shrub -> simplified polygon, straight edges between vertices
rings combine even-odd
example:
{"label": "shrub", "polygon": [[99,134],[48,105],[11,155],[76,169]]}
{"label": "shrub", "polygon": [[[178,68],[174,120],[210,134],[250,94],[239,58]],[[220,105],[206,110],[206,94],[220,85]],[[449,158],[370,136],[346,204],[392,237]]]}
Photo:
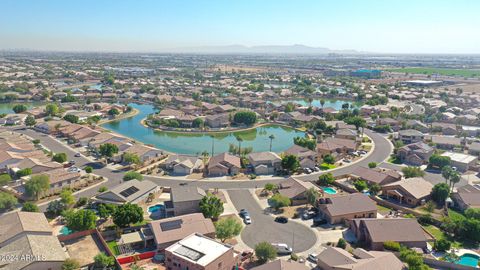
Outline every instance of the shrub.
{"label": "shrub", "polygon": [[340,238],[338,241],[336,246],[340,248],[345,249],[347,245],[346,241],[344,240],[346,239]]}
{"label": "shrub", "polygon": [[86,173],[92,173],[93,169],[91,166],[86,166],[84,169]]}
{"label": "shrub", "polygon": [[293,253],[292,253],[290,257],[291,260],[294,261],[298,261],[299,258],[297,254]]}
{"label": "shrub", "polygon": [[143,180],[143,175],[138,172],[134,171],[130,171],[126,173],[125,174],[123,178],[124,181],[129,181],[134,179],[141,180],[139,181]]}
{"label": "shrub", "polygon": [[357,180],[354,184],[355,188],[360,192],[361,192],[366,189],[368,188],[368,186],[366,182],[362,180]]}
{"label": "shrub", "polygon": [[368,167],[371,168],[376,168],[377,167],[377,163],[375,162],[370,162],[369,164],[368,162]]}
{"label": "shrub", "polygon": [[434,222],[433,218],[430,214],[426,214],[424,215],[423,215],[419,217],[418,218],[418,222],[423,225],[433,224],[432,223]]}
{"label": "shrub", "polygon": [[400,244],[398,242],[392,241],[387,241],[383,243],[384,249],[392,251],[400,251]]}
{"label": "shrub", "polygon": [[39,212],[39,209],[37,205],[33,203],[29,202],[26,202],[23,204],[22,211],[27,212]]}
{"label": "shrub", "polygon": [[16,172],[16,176],[19,178],[33,174],[32,173],[32,169],[30,168],[26,168],[24,169],[19,170]]}
{"label": "shrub", "polygon": [[55,154],[52,158],[52,160],[57,162],[59,163],[63,163],[67,161],[67,155],[64,153],[59,153]]}
{"label": "shrub", "polygon": [[12,181],[12,179],[10,175],[5,173],[6,174],[0,174],[0,185],[2,185],[2,186],[7,184]]}
{"label": "shrub", "polygon": [[98,192],[102,193],[108,190],[108,188],[104,186],[103,186],[99,188],[98,191]]}

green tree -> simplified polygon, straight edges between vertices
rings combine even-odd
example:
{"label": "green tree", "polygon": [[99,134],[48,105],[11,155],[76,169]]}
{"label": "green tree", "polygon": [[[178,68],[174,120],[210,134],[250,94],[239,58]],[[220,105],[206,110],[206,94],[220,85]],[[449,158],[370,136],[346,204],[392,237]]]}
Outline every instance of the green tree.
{"label": "green tree", "polygon": [[31,202],[25,202],[22,207],[22,211],[27,212],[39,212],[39,209],[37,205]]}
{"label": "green tree", "polygon": [[79,262],[71,258],[67,258],[62,265],[62,270],[75,270],[80,269],[80,265]]}
{"label": "green tree", "polygon": [[368,187],[367,183],[363,180],[358,180],[356,181],[355,181],[354,185],[356,189],[360,192],[361,192],[366,189],[368,188]]}
{"label": "green tree", "polygon": [[15,205],[19,202],[18,201],[16,197],[8,193],[4,192],[0,192],[0,209],[3,210],[9,210]]}
{"label": "green tree", "polygon": [[452,172],[452,173],[450,177],[450,182],[451,190],[453,193],[453,191],[455,184],[460,182],[461,178],[461,176],[459,172],[456,171]]}
{"label": "green tree", "polygon": [[100,267],[100,269],[106,269],[115,265],[115,261],[114,257],[106,255],[104,252],[100,253],[94,257],[94,263],[96,267]]}
{"label": "green tree", "polygon": [[431,167],[436,167],[440,169],[443,169],[443,167],[448,166],[451,164],[451,160],[450,157],[438,155],[439,154],[433,154],[429,159],[429,165],[433,166]]}
{"label": "green tree", "polygon": [[272,149],[272,145],[274,138],[275,140],[275,135],[271,134],[269,137],[270,141],[270,145],[269,150],[271,153]]}
{"label": "green tree", "polygon": [[0,186],[3,186],[11,182],[12,180],[11,176],[9,174],[5,173],[4,174],[0,174]]}
{"label": "green tree", "polygon": [[52,103],[48,104],[47,104],[45,108],[45,112],[47,115],[48,116],[54,116],[58,114],[59,110],[58,106],[56,104]]}
{"label": "green tree", "polygon": [[277,255],[277,250],[270,243],[266,242],[261,242],[257,244],[256,244],[254,248],[256,257],[261,264],[263,264],[269,261],[269,260],[273,260],[276,259]]}
{"label": "green tree", "polygon": [[129,226],[131,224],[138,223],[143,221],[143,212],[142,208],[135,204],[134,204],[127,203],[122,205],[118,206],[114,213],[112,214],[114,224],[122,228]]}
{"label": "green tree", "polygon": [[66,188],[62,190],[60,194],[60,201],[66,205],[69,206],[73,205],[75,202],[75,198],[71,189],[68,189]]}
{"label": "green tree", "polygon": [[289,154],[282,156],[281,164],[282,168],[288,172],[289,174],[298,170],[300,166],[297,156]]}
{"label": "green tree", "polygon": [[58,215],[66,209],[66,208],[65,204],[58,200],[50,201],[47,207],[47,212],[52,214],[53,215]]}
{"label": "green tree", "polygon": [[239,111],[235,113],[233,119],[235,123],[239,124],[243,124],[249,126],[254,124],[257,120],[257,116],[255,112],[251,111]]}
{"label": "green tree", "polygon": [[424,171],[422,171],[420,167],[409,166],[407,167],[402,168],[402,173],[403,173],[405,178],[421,177],[425,175]]}
{"label": "green tree", "polygon": [[216,237],[220,239],[223,242],[227,241],[226,240],[239,235],[242,229],[242,224],[233,218],[228,218],[217,221],[215,225]]}
{"label": "green tree", "polygon": [[328,154],[323,157],[323,162],[327,164],[333,164],[335,163],[335,159],[332,155]]}
{"label": "green tree", "polygon": [[63,119],[71,123],[78,123],[79,121],[79,117],[75,115],[68,114],[64,116]]}
{"label": "green tree", "polygon": [[275,184],[271,183],[267,183],[266,185],[265,183],[264,189],[270,192],[272,192],[278,189],[278,186]]}
{"label": "green tree", "polygon": [[129,181],[135,179],[139,180],[139,181],[143,180],[143,175],[138,172],[134,171],[129,171],[124,174],[123,179],[125,181]]}
{"label": "green tree", "polygon": [[374,182],[371,186],[370,184],[369,190],[372,195],[377,195],[381,190],[381,186],[379,184],[375,183]]}
{"label": "green tree", "polygon": [[332,185],[335,181],[335,179],[332,173],[327,173],[320,175],[318,179],[317,184],[321,186],[327,186]]}
{"label": "green tree", "polygon": [[192,123],[192,127],[196,128],[200,128],[204,126],[204,120],[201,118],[197,118],[195,119],[194,119]]}
{"label": "green tree", "polygon": [[290,205],[291,203],[290,199],[286,196],[276,193],[269,199],[269,204],[277,211],[281,208],[285,207]]}
{"label": "green tree", "polygon": [[31,179],[24,184],[26,194],[30,197],[34,197],[37,201],[38,200],[41,194],[49,189],[50,185],[50,181],[48,175],[35,175],[31,177]]}
{"label": "green tree", "polygon": [[25,118],[25,122],[24,120],[26,126],[31,127],[35,125],[36,123],[36,121],[34,117],[30,115],[29,115]]}
{"label": "green tree", "polygon": [[99,217],[106,219],[107,218],[113,215],[113,214],[117,208],[117,206],[113,204],[105,204],[101,203],[103,204],[99,204],[97,210],[98,208],[98,213]]}
{"label": "green tree", "polygon": [[437,202],[438,205],[443,206],[450,193],[450,187],[445,183],[439,183],[434,186],[431,193],[431,196],[434,201]]}
{"label": "green tree", "polygon": [[436,240],[434,244],[434,248],[436,251],[443,252],[450,250],[451,246],[451,242],[445,239],[441,238],[441,239]]}
{"label": "green tree", "polygon": [[16,176],[19,178],[29,175],[33,174],[32,173],[32,169],[30,168],[26,168],[24,169],[19,170],[15,173],[15,177]]}
{"label": "green tree", "polygon": [[293,142],[294,140],[294,144],[307,148],[313,151],[315,150],[316,146],[316,140],[314,139],[310,139],[303,137],[294,137]]}
{"label": "green tree", "polygon": [[76,210],[70,209],[63,212],[62,215],[66,222],[66,226],[70,229],[77,231],[81,231],[93,229],[96,227],[96,220],[97,218],[94,212],[90,210],[82,209]]}
{"label": "green tree", "polygon": [[14,105],[12,109],[14,112],[18,114],[19,113],[21,113],[27,111],[28,107],[26,105],[20,104],[16,104],[18,105]]}
{"label": "green tree", "polygon": [[480,208],[468,208],[464,213],[467,218],[471,218],[480,220]]}
{"label": "green tree", "polygon": [[67,157],[66,153],[59,153],[55,154],[52,158],[53,161],[55,161],[59,163],[63,163],[67,161]]}
{"label": "green tree", "polygon": [[311,205],[312,207],[316,206],[316,203],[320,195],[319,191],[315,188],[312,187],[308,189],[305,194],[307,201],[307,203]]}
{"label": "green tree", "polygon": [[105,143],[105,144],[100,145],[99,150],[100,155],[103,157],[111,158],[114,154],[118,153],[119,149],[118,149],[117,145],[109,143]]}
{"label": "green tree", "polygon": [[120,113],[118,109],[114,108],[110,109],[107,113],[109,114],[107,115],[114,116],[119,115]]}
{"label": "green tree", "polygon": [[377,167],[377,163],[375,162],[369,162],[368,165],[369,168],[376,168]]}
{"label": "green tree", "polygon": [[122,157],[123,161],[129,164],[133,164],[138,165],[141,163],[140,157],[137,154],[125,152]]}
{"label": "green tree", "polygon": [[445,179],[445,183],[449,184],[448,183],[448,181],[449,181],[452,174],[454,172],[451,166],[447,165],[448,166],[444,166],[441,171],[442,175]]}
{"label": "green tree", "polygon": [[199,204],[200,209],[203,214],[206,218],[211,218],[215,220],[222,214],[224,210],[223,203],[219,198],[214,195],[210,193],[207,194],[207,195],[203,197]]}

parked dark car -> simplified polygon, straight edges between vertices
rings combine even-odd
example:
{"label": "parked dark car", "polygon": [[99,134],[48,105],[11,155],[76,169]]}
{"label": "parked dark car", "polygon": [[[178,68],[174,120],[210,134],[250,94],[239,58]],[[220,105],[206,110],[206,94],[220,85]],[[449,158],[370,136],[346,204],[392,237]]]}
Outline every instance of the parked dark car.
{"label": "parked dark car", "polygon": [[313,220],[313,226],[318,226],[322,225],[327,224],[327,220],[323,218],[317,217],[316,216]]}
{"label": "parked dark car", "polygon": [[288,218],[283,216],[278,216],[280,217],[276,217],[274,220],[275,222],[282,223],[288,223]]}

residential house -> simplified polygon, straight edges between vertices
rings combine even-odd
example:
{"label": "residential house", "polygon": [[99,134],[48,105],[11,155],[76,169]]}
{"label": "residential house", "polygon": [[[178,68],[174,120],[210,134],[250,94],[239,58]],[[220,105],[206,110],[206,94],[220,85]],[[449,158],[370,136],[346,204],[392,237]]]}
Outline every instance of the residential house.
{"label": "residential house", "polygon": [[294,144],[293,146],[283,152],[286,154],[293,155],[297,156],[301,167],[303,168],[307,168],[314,169],[317,164],[317,154],[316,152],[304,147],[297,145]]}
{"label": "residential house", "polygon": [[409,144],[423,141],[424,139],[424,134],[421,132],[417,130],[413,129],[408,129],[404,130],[400,130],[398,133],[398,138],[405,144]]}
{"label": "residential house", "polygon": [[207,166],[207,171],[209,176],[218,176],[235,175],[239,173],[241,166],[240,158],[232,155],[228,153],[223,153],[215,156],[210,159]]}
{"label": "residential house", "polygon": [[408,178],[392,183],[382,186],[382,195],[388,199],[392,199],[397,201],[401,204],[406,204],[413,207],[423,204],[430,199],[430,196],[433,186],[432,184],[421,177],[416,177],[412,178]]}
{"label": "residential house", "polygon": [[452,198],[457,208],[463,211],[470,208],[480,208],[480,185],[476,184],[470,184],[457,188],[456,192],[452,193]]}
{"label": "residential house", "polygon": [[434,149],[427,144],[421,142],[417,142],[400,147],[397,151],[397,156],[404,162],[416,166],[420,166],[427,163],[430,157],[434,153]]}
{"label": "residential house", "polygon": [[376,218],[377,214],[377,206],[375,202],[366,195],[359,193],[351,194],[326,198],[320,198],[318,205],[318,209],[319,209],[322,217],[326,219],[328,223],[333,224],[341,223],[356,218]]}
{"label": "residential house", "polygon": [[356,140],[358,137],[358,133],[356,130],[352,129],[338,129],[335,134],[335,138],[352,140]]}
{"label": "residential house", "polygon": [[303,264],[293,261],[288,261],[280,259],[277,259],[277,260],[266,263],[262,265],[251,268],[251,270],[308,270],[311,269],[304,264]]}
{"label": "residential house", "polygon": [[373,251],[367,251],[361,248],[357,248],[351,253],[344,249],[336,247],[331,247],[329,246],[320,253],[317,260],[319,270],[368,270],[372,269],[379,270],[403,270],[408,268],[391,252]]}
{"label": "residential house", "polygon": [[427,241],[433,240],[433,237],[426,232],[417,221],[416,219],[406,218],[385,218],[381,219],[362,218],[358,219],[353,219],[351,223],[351,228],[357,239],[357,240],[365,243],[366,247],[373,250],[384,250],[383,243],[387,241],[394,241],[410,248],[421,248],[423,249],[427,247]]}
{"label": "residential house", "polygon": [[[322,160],[325,155],[332,155],[338,160],[342,158],[348,154],[353,152],[357,150],[358,146],[358,142],[354,140],[343,139],[337,138],[332,138],[330,137],[318,143],[316,148],[317,152],[317,158]],[[321,162],[321,160],[318,161]]]}
{"label": "residential house", "polygon": [[136,204],[144,202],[148,199],[151,194],[155,194],[159,190],[159,186],[152,182],[147,180],[140,181],[136,179],[132,179],[134,180],[127,181],[117,186],[94,197],[93,199],[98,202],[115,204],[136,203]]}
{"label": "residential house", "polygon": [[53,121],[48,121],[36,124],[34,127],[35,130],[43,133],[52,135],[60,130],[60,128],[64,127],[68,125],[71,125],[71,123],[64,120],[51,120]]}
{"label": "residential house", "polygon": [[480,142],[474,142],[469,145],[468,146],[468,153],[472,155],[479,156],[480,156]]}
{"label": "residential house", "polygon": [[475,166],[478,160],[478,157],[466,154],[459,153],[453,152],[445,152],[440,156],[445,156],[450,158],[452,167],[456,167],[458,171],[462,172],[466,172],[467,171]]}
{"label": "residential house", "polygon": [[52,229],[43,213],[23,212],[14,212],[0,216],[0,226],[1,230],[0,239],[0,257],[3,258],[1,264],[1,268],[14,270],[21,269],[38,269],[42,270],[53,269],[61,269],[66,257],[58,238],[53,235]]}
{"label": "residential house", "polygon": [[205,124],[210,127],[213,128],[219,128],[226,127],[230,125],[230,121],[231,117],[229,113],[222,113],[224,114],[219,114],[207,115],[205,118]]}
{"label": "residential house", "polygon": [[237,253],[234,251],[233,246],[219,242],[213,239],[198,233],[194,233],[165,249],[165,264],[168,270],[183,270],[187,269],[192,270],[231,270],[236,266],[239,258]]}
{"label": "residential house", "polygon": [[176,216],[200,212],[199,204],[203,197],[208,194],[202,189],[198,187],[192,186],[178,186],[171,188],[170,197],[170,201],[165,201],[166,210],[167,214]]}
{"label": "residential house", "polygon": [[456,135],[457,133],[457,128],[455,124],[447,123],[435,122],[431,124],[431,131],[439,131],[444,135]]}
{"label": "residential house", "polygon": [[279,184],[278,193],[289,198],[292,205],[299,205],[307,203],[307,199],[306,192],[311,188],[316,189],[314,190],[320,191],[315,185],[308,181],[304,181],[300,180],[291,177],[283,182]]}
{"label": "residential house", "polygon": [[199,233],[211,237],[215,237],[215,228],[211,219],[204,217],[202,213],[195,213],[180,216],[151,221],[150,221],[148,225],[150,232],[145,235],[147,242],[153,241],[158,252],[162,252],[169,246],[194,233]]}
{"label": "residential house", "polygon": [[256,152],[248,155],[249,164],[251,165],[253,169],[255,174],[260,175],[273,174],[277,172],[281,167],[281,159],[276,153],[272,152]]}
{"label": "residential house", "polygon": [[376,125],[386,125],[390,126],[393,131],[399,131],[401,127],[401,122],[397,120],[390,118],[378,118],[376,121]]}
{"label": "residential house", "polygon": [[414,129],[419,131],[423,133],[428,133],[429,131],[429,130],[428,126],[420,121],[416,120],[407,120],[406,124],[407,128]]}
{"label": "residential house", "polygon": [[161,150],[148,146],[140,144],[136,143],[138,144],[133,144],[129,147],[124,150],[122,154],[125,153],[133,154],[138,156],[140,160],[141,163],[146,164],[146,163],[154,160],[157,159],[163,155],[163,153]]}
{"label": "residential house", "polygon": [[435,146],[437,148],[450,150],[456,148],[461,147],[463,143],[461,138],[454,137],[440,136],[431,136],[431,141]]}
{"label": "residential house", "polygon": [[378,168],[368,168],[360,166],[354,169],[350,176],[355,179],[360,179],[366,181],[370,185],[377,184],[381,186],[391,183],[396,182],[401,180],[402,176],[397,172],[393,170],[390,170]]}
{"label": "residential house", "polygon": [[199,172],[203,170],[204,166],[202,159],[198,157],[194,156],[177,154],[178,155],[170,155],[164,163],[166,169],[172,171],[176,175],[187,175],[195,172]]}

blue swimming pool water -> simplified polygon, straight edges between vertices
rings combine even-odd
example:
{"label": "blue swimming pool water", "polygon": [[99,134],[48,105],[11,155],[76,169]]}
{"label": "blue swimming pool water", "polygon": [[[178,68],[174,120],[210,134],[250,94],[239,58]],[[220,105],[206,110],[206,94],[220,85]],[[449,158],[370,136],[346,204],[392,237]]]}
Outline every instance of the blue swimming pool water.
{"label": "blue swimming pool water", "polygon": [[472,254],[462,254],[459,259],[456,263],[457,264],[474,267],[477,267],[480,257],[476,255]]}
{"label": "blue swimming pool water", "polygon": [[150,206],[148,209],[149,212],[151,213],[163,210],[165,209],[165,206],[162,204],[156,204],[158,205]]}
{"label": "blue swimming pool water", "polygon": [[64,235],[68,235],[73,233],[74,231],[70,229],[66,226],[63,226],[60,231],[61,234]]}
{"label": "blue swimming pool water", "polygon": [[337,192],[334,188],[328,187],[322,187],[322,189],[323,189],[325,193],[330,194],[336,194]]}

